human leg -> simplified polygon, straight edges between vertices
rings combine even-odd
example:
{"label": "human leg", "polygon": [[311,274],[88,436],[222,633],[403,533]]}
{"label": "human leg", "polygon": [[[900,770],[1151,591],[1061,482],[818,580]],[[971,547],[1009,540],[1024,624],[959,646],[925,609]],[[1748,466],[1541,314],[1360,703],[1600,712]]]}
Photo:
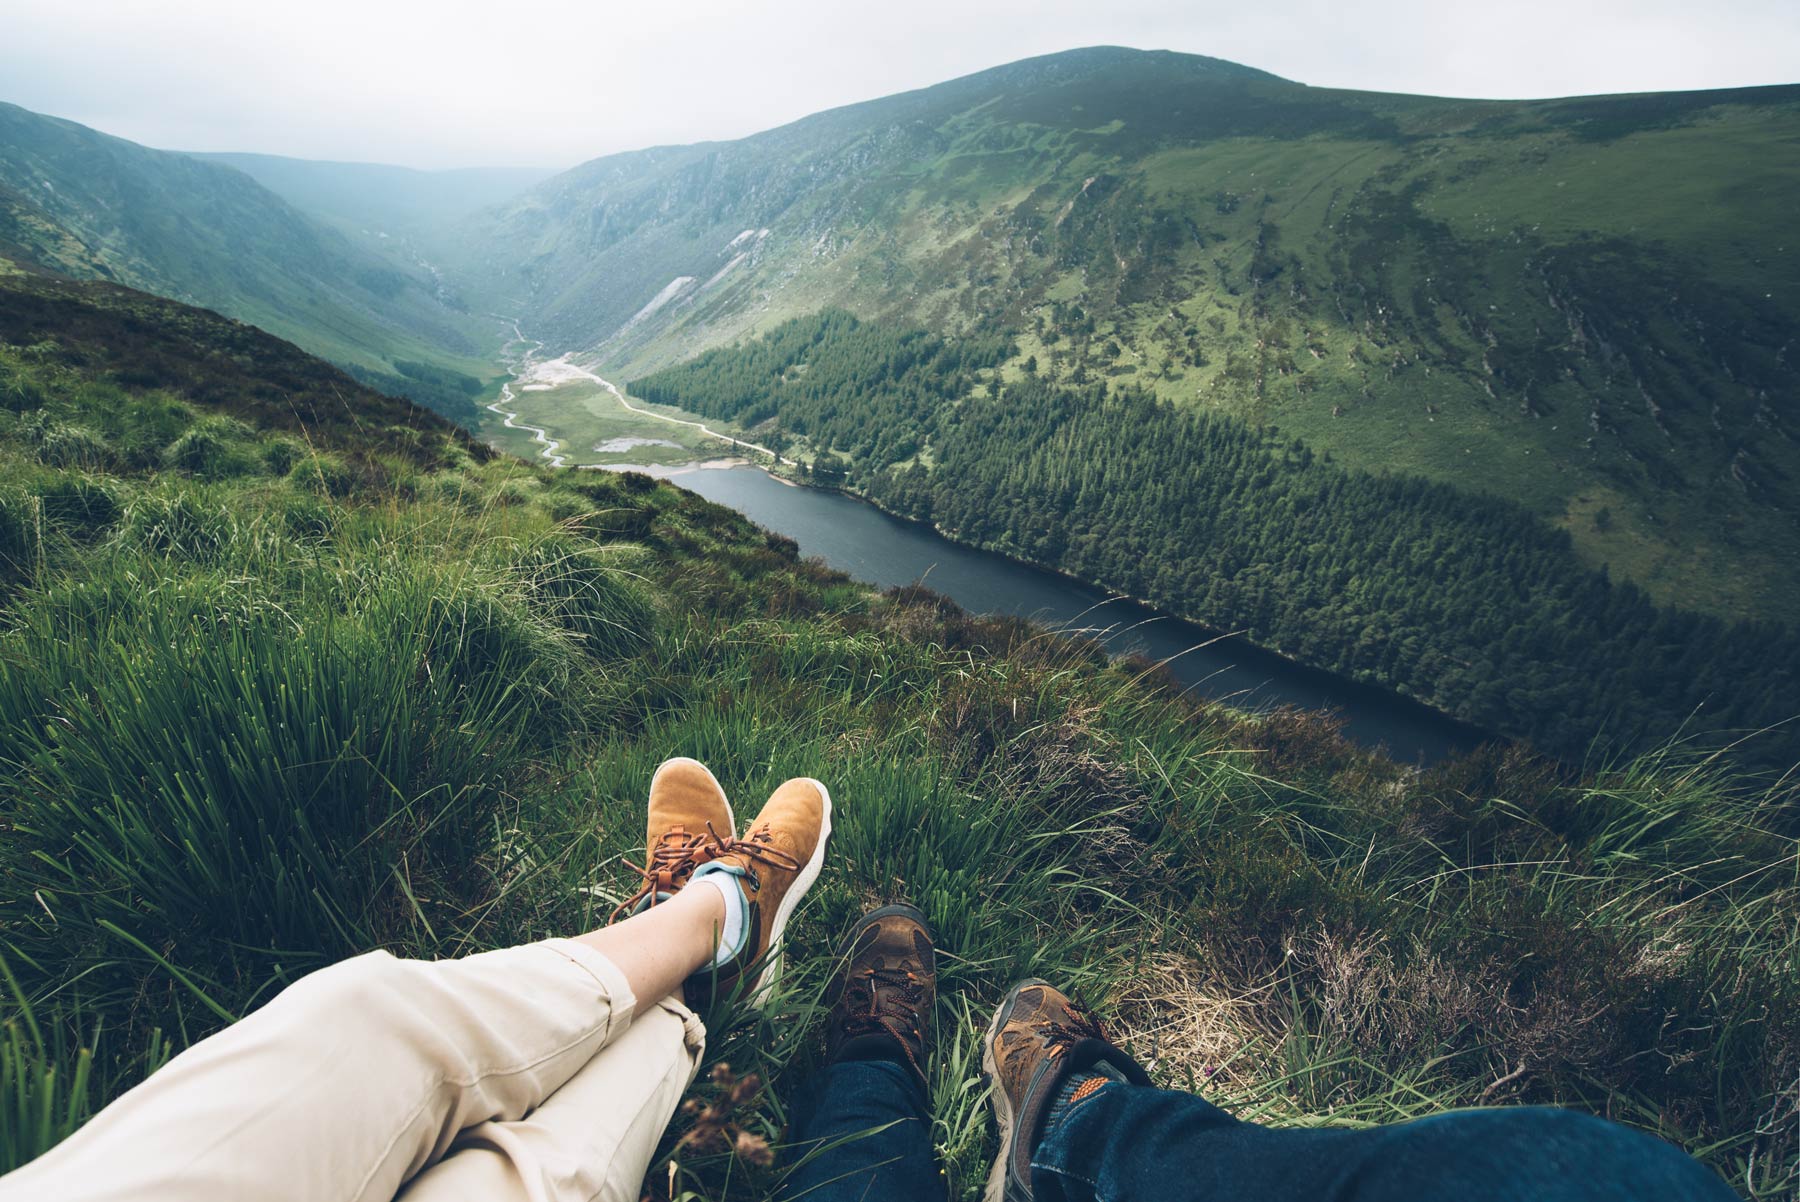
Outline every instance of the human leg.
{"label": "human leg", "polygon": [[[454,1202],[458,1200],[554,1202],[633,1202],[663,1131],[699,1065],[705,1034],[700,1022],[675,996],[668,996],[523,1119],[487,1121],[460,1132],[449,1154],[412,1181],[403,1194],[405,1202]],[[740,842],[730,821],[689,805],[683,822],[672,805],[658,812],[654,785],[650,851],[641,892],[614,914],[637,908],[637,919],[679,910],[698,895],[717,907],[727,897],[743,908],[737,928],[715,922],[705,941],[706,959],[761,966],[779,946],[783,926],[818,873],[829,828],[829,798],[818,782],[796,781],[780,788]],[[579,941],[655,978],[658,987],[674,994],[690,972],[691,959],[652,938],[620,939],[633,920],[583,936]],[[724,888],[688,888],[698,868],[717,859],[737,870],[720,878]],[[686,927],[668,927],[670,945],[685,937]],[[740,944],[721,945],[721,933]]]}
{"label": "human leg", "polygon": [[1275,1129],[1242,1122],[1196,1096],[1152,1088],[1138,1067],[1108,1041],[1090,1015],[1042,982],[1028,982],[1011,993],[989,1032],[987,1058],[1002,1122],[1002,1154],[990,1185],[989,1202],[1082,1202],[1148,1196],[1195,1200],[1253,1197],[1274,1202],[1432,1202],[1615,1202],[1652,1197],[1677,1202],[1724,1202],[1733,1196],[1716,1175],[1666,1142],[1590,1116],[1549,1108],[1515,1108],[1453,1112],[1405,1123],[1366,1129]]}
{"label": "human leg", "polygon": [[1239,1122],[1191,1095],[1126,1084],[1108,1084],[1077,1104],[1047,1133],[1033,1155],[1033,1197],[1043,1202],[1140,1197],[1336,1202],[1597,1202],[1726,1202],[1734,1196],[1714,1173],[1666,1142],[1589,1115],[1541,1106],[1452,1112],[1408,1122],[1366,1129],[1277,1129]]}
{"label": "human leg", "polygon": [[[489,1122],[515,1122],[538,1107],[630,1026],[642,999],[652,1004],[712,957],[725,905],[720,891],[677,895],[605,931],[440,962],[405,961],[377,951],[307,976],[248,1018],[189,1049],[44,1156],[0,1181],[0,1198],[121,1199],[390,1199],[402,1183],[444,1155],[461,1131]],[[651,783],[651,849],[679,816],[714,818],[730,833],[730,811],[711,776],[691,761],[671,761]],[[667,1050],[683,1047],[683,1024],[662,1025]]]}
{"label": "human leg", "polygon": [[555,940],[446,962],[408,961],[375,951],[309,975],[245,1019],[188,1049],[43,1156],[0,1180],[0,1199],[118,1200],[347,1199],[388,1202],[403,1182],[446,1153],[459,1130],[487,1120],[522,1118],[631,1025],[638,1001],[622,973],[604,956],[571,940]]}
{"label": "human leg", "polygon": [[636,1202],[660,1138],[699,1066],[704,1047],[704,1027],[689,1009],[672,997],[639,1014],[628,1029],[523,1119],[484,1122],[459,1133],[448,1155],[413,1179],[401,1192],[401,1202],[509,1202],[516,1199],[543,1202],[578,1199],[582,1202]]}
{"label": "human leg", "polygon": [[901,1065],[892,1061],[864,1060],[829,1063],[820,1068],[798,1099],[791,1135],[796,1162],[783,1187],[783,1198],[796,1202],[925,1202],[945,1197],[945,1185],[934,1154],[927,1100],[921,1087]]}
{"label": "human leg", "polygon": [[910,906],[889,906],[870,912],[853,927],[840,950],[841,969],[828,1026],[828,1061],[801,1093],[792,1129],[797,1161],[784,1186],[783,1197],[794,1202],[925,1202],[945,1197],[945,1185],[932,1145],[925,1063],[929,1060],[931,1014],[935,998],[935,957],[921,914]]}

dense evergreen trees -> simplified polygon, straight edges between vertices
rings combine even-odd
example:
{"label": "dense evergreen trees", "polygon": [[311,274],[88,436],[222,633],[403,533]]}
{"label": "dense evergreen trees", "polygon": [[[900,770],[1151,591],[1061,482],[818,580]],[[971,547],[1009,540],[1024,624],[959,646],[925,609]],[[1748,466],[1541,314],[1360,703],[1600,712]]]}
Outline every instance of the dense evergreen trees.
{"label": "dense evergreen trees", "polygon": [[[1141,389],[1067,388],[1030,377],[1000,389],[974,387],[974,372],[1000,360],[1004,343],[991,337],[960,344],[916,331],[899,332],[829,313],[787,324],[751,346],[715,352],[633,386],[641,395],[710,415],[751,422],[775,418],[789,431],[852,454],[847,481],[896,512],[931,521],[955,538],[1072,572],[1216,627],[1239,629],[1304,661],[1413,695],[1466,720],[1576,756],[1598,736],[1632,747],[1687,731],[1755,730],[1800,714],[1800,640],[1785,626],[1737,623],[1655,607],[1639,588],[1583,566],[1565,535],[1514,503],[1414,478],[1351,472],[1327,463],[1302,444],[1228,420],[1177,411]],[[1785,765],[1800,757],[1800,737],[1778,731],[1750,743],[1755,759]]]}
{"label": "dense evergreen trees", "polygon": [[916,329],[899,329],[863,323],[844,311],[832,311],[786,323],[754,343],[710,352],[685,365],[631,384],[631,392],[653,402],[676,405],[750,426],[776,418],[783,428],[804,434],[820,452],[846,452],[861,470],[908,460],[918,453],[942,401],[971,391],[977,371],[998,365],[1011,351],[1009,339],[991,334],[952,342]]}

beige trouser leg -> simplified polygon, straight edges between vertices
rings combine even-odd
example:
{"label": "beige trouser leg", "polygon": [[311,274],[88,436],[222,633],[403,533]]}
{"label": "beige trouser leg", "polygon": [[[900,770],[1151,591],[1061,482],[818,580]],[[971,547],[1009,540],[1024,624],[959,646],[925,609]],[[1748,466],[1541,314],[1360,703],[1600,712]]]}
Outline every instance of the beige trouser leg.
{"label": "beige trouser leg", "polygon": [[304,977],[257,1013],[186,1051],[39,1160],[0,1180],[0,1202],[53,1199],[63,1202],[388,1202],[415,1176],[408,1202],[476,1196],[493,1202],[634,1199],[659,1137],[697,1068],[705,1037],[700,1022],[675,1000],[663,1001],[633,1021],[635,1001],[624,978],[606,957],[571,941],[556,940],[448,961],[406,961],[377,951]]}

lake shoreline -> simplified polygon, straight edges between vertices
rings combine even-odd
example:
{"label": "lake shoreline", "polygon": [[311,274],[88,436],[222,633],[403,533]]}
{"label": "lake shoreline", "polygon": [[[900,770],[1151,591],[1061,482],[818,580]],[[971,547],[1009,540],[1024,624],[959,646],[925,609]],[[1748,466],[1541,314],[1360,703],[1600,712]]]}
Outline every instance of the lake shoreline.
{"label": "lake shoreline", "polygon": [[[1009,552],[964,540],[930,522],[892,511],[854,489],[789,481],[759,463],[745,462],[734,466],[754,468],[765,478],[788,487],[838,495],[863,506],[886,519],[925,532],[967,552],[990,556],[1027,571],[1043,574],[1189,626],[1208,635],[1212,641],[1238,646],[1253,656],[1278,661],[1292,673],[1328,683],[1332,691],[1352,694],[1384,705],[1418,709],[1435,722],[1457,731],[1469,749],[1486,743],[1512,744],[1512,737],[1477,727],[1428,703],[1381,685],[1354,680],[1334,670],[1305,662],[1281,650],[1255,642],[1239,632],[1229,632],[1054,566],[1037,563]],[[701,470],[697,464],[686,470]],[[928,579],[922,587],[931,588]]]}

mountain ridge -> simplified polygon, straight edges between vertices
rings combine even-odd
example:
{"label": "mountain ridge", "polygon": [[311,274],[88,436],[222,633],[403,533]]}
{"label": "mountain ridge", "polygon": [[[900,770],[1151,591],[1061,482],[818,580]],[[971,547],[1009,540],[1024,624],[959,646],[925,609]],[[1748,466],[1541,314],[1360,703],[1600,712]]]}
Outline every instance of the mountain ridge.
{"label": "mountain ridge", "polygon": [[356,245],[342,232],[308,216],[241,170],[181,153],[151,149],[68,121],[0,102],[0,233],[14,257],[75,277],[103,279],[231,313],[374,379],[405,385],[396,365],[422,360],[478,371],[490,336],[485,320],[470,315],[429,271]]}
{"label": "mountain ridge", "polygon": [[1800,86],[1513,101],[1439,99],[1314,88],[1170,54],[1119,51],[1029,60],[915,92],[844,107],[734,142],[646,150],[594,159],[462,227],[475,256],[451,264],[452,275],[560,351],[584,351],[611,374],[638,376],[828,307],[950,334],[1001,327],[1021,340],[1003,375],[1016,380],[1028,360],[1078,385],[1088,376],[1130,378],[1180,406],[1277,427],[1364,468],[1408,471],[1517,500],[1571,533],[1588,561],[1641,582],[1662,600],[1736,616],[1766,613],[1800,588],[1800,403],[1778,331],[1800,321],[1800,272],[1780,230],[1800,165],[1778,150],[1800,134]]}

